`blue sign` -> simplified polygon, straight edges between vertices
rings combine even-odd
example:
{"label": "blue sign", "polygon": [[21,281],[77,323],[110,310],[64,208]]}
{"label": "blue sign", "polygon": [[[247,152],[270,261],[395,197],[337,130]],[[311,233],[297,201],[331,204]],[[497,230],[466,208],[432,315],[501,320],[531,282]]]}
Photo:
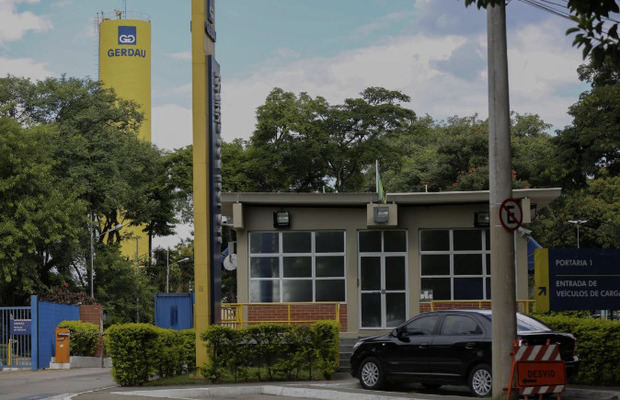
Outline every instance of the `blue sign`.
{"label": "blue sign", "polygon": [[10,333],[12,336],[23,335],[31,335],[31,327],[32,319],[14,319],[10,318]]}
{"label": "blue sign", "polygon": [[122,26],[118,25],[118,45],[137,45],[137,35],[136,26]]}
{"label": "blue sign", "polygon": [[[570,310],[620,309],[620,249],[548,249],[549,270],[548,292],[549,300],[549,309],[553,311]],[[536,290],[544,290],[542,287]]]}

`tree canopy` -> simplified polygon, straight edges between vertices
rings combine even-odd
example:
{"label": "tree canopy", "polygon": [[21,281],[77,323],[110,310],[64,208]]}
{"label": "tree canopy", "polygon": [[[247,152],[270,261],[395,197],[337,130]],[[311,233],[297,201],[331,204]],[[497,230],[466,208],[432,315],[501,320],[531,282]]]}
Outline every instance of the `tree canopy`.
{"label": "tree canopy", "polygon": [[[34,293],[43,295],[54,286],[67,285],[75,290],[85,290],[88,286],[87,268],[89,256],[89,226],[95,228],[96,254],[96,288],[106,289],[104,258],[112,261],[107,266],[121,265],[123,259],[117,247],[107,247],[99,241],[102,233],[119,224],[141,226],[150,236],[171,234],[175,218],[176,186],[169,178],[166,154],[153,146],[138,139],[137,134],[142,118],[135,104],[121,99],[98,82],[63,77],[34,82],[27,79],[8,76],[0,79],[0,222],[0,303],[18,303]],[[105,237],[109,245],[123,240],[123,229]],[[99,291],[102,301],[106,301],[105,291]],[[118,292],[110,288],[110,296]]]}

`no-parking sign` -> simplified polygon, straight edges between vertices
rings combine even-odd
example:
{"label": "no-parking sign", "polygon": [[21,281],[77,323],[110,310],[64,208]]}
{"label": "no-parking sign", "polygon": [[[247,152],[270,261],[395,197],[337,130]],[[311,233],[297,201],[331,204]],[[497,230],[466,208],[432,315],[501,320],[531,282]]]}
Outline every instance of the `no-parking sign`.
{"label": "no-parking sign", "polygon": [[499,213],[500,221],[503,227],[510,232],[517,230],[521,226],[523,218],[523,214],[520,202],[511,198],[507,198],[509,199],[504,200],[500,207]]}

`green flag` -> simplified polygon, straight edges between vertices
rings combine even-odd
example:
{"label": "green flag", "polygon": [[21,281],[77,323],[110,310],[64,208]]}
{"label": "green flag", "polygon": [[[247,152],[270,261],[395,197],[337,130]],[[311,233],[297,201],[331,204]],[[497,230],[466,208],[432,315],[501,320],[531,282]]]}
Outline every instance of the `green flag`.
{"label": "green flag", "polygon": [[376,191],[378,195],[378,201],[384,204],[386,203],[386,197],[384,191],[383,184],[380,177],[378,160],[376,160]]}

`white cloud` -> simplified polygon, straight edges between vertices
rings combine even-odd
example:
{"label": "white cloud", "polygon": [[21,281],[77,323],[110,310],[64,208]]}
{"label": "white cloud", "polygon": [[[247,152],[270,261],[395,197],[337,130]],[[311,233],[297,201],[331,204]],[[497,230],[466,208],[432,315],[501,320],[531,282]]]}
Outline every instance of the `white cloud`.
{"label": "white cloud", "polygon": [[39,0],[0,0],[0,44],[21,39],[27,31],[33,31],[38,32],[45,31],[52,28],[52,23],[47,19],[36,15],[29,11],[21,12],[17,12],[17,4],[22,2],[31,3],[35,3]]}
{"label": "white cloud", "polygon": [[28,58],[17,58],[13,59],[0,57],[0,76],[5,76],[9,74],[16,76],[30,78],[34,80],[41,80],[53,75],[47,68],[47,64],[38,62]]}
{"label": "white cloud", "polygon": [[187,51],[170,53],[167,53],[166,56],[170,58],[180,60],[187,61],[191,61],[191,51]]}
{"label": "white cloud", "polygon": [[[400,90],[413,97],[410,106],[420,115],[428,113],[435,119],[444,119],[449,116],[478,114],[482,118],[486,118],[488,111],[486,71],[486,34],[475,33],[467,36],[447,35],[442,37],[419,34],[395,38],[381,44],[343,52],[334,57],[299,59],[275,68],[271,66],[242,79],[223,79],[222,91],[223,135],[226,142],[238,137],[249,138],[254,130],[256,108],[261,105],[272,88],[277,87],[296,93],[304,91],[313,96],[323,96],[331,103],[341,102],[348,97],[355,97],[367,86],[379,86]],[[566,107],[575,102],[581,87],[575,71],[581,60],[579,50],[572,48],[564,36],[563,28],[553,22],[543,25],[520,26],[518,32],[509,32],[509,64],[511,99],[511,109],[520,113],[536,113],[559,129],[570,122]],[[470,75],[457,73],[459,65],[450,65],[463,57],[453,57],[453,53],[464,46],[480,49],[482,67],[479,73]]]}
{"label": "white cloud", "polygon": [[183,147],[192,144],[192,110],[173,104],[167,104],[161,106],[153,107],[151,112],[152,126],[152,143],[161,148],[172,149]]}

